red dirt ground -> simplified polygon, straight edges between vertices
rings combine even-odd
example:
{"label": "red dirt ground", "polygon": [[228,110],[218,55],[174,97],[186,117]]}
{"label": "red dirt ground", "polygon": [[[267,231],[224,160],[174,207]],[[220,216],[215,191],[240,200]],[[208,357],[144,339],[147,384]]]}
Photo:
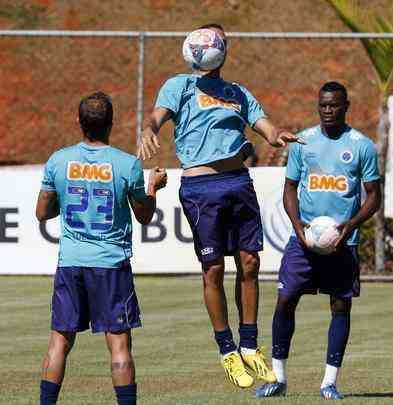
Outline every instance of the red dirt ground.
{"label": "red dirt ground", "polygon": [[[55,149],[79,141],[80,133],[76,120],[78,102],[82,96],[99,89],[112,95],[115,106],[114,144],[131,152],[135,151],[135,123],[137,68],[137,41],[125,39],[80,39],[4,38],[0,39],[0,163],[43,163]],[[76,29],[188,31],[204,23],[214,21],[222,23],[227,31],[307,31],[324,32],[347,31],[324,0],[241,0],[204,0],[198,3],[184,0],[94,1],[39,0],[29,1],[0,0],[0,29]],[[250,89],[261,102],[273,121],[282,127],[297,130],[317,123],[316,97],[319,88],[326,80],[339,80],[347,86],[352,104],[348,119],[351,124],[373,137],[378,116],[379,97],[375,74],[360,43],[352,40],[257,40],[231,39],[228,59],[223,73],[225,78],[241,83]],[[147,45],[145,96],[145,116],[151,110],[157,90],[167,77],[186,70],[180,54],[181,40],[171,39],[149,39]],[[167,124],[162,133],[162,152],[159,158],[148,165],[159,164],[166,167],[177,167],[171,136],[171,126]],[[255,142],[261,165],[280,163],[281,151],[273,151],[251,133],[250,138]],[[373,0],[373,7],[382,13],[392,0]],[[363,0],[360,5],[371,3]]]}

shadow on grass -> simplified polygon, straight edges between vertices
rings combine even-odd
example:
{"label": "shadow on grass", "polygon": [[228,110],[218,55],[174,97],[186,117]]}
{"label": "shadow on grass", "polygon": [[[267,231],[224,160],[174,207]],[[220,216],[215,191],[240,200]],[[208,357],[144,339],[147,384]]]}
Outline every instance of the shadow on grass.
{"label": "shadow on grass", "polygon": [[345,397],[362,398],[393,398],[393,392],[380,393],[378,392],[376,393],[368,393],[350,394],[346,394]]}

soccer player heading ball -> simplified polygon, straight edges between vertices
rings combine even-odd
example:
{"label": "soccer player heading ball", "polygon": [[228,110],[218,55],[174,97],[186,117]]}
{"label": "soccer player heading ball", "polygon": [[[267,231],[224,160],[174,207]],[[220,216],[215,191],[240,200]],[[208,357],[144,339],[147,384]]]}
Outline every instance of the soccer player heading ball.
{"label": "soccer player heading ball", "polygon": [[[138,154],[143,160],[151,158],[159,149],[159,130],[166,121],[172,120],[175,126],[174,135],[177,156],[183,169],[180,192],[180,201],[193,233],[195,252],[202,266],[204,297],[225,371],[233,384],[240,387],[250,387],[255,378],[268,382],[275,382],[275,376],[267,367],[263,353],[257,347],[258,275],[260,262],[258,253],[263,247],[263,240],[260,210],[249,173],[243,163],[253,147],[244,135],[246,123],[271,145],[277,147],[285,146],[287,142],[301,142],[298,137],[285,131],[280,132],[270,121],[259,103],[248,90],[239,84],[226,81],[221,77],[221,67],[225,61],[226,49],[226,38],[223,28],[215,23],[199,28],[211,33],[207,36],[220,48],[224,46],[224,57],[221,64],[212,70],[197,70],[190,74],[179,74],[167,80],[160,90],[148,125],[142,133]],[[223,285],[224,273],[224,256],[233,256],[237,266],[236,285],[236,303],[239,314],[239,345],[235,344],[228,322],[227,302]],[[202,48],[195,47],[195,53],[204,52]],[[203,54],[197,54],[198,58],[203,62]],[[252,372],[246,370],[246,365]]]}
{"label": "soccer player heading ball", "polygon": [[[318,291],[329,295],[332,316],[329,330],[325,373],[320,390],[321,396],[327,399],[342,399],[343,395],[336,390],[336,382],[343,358],[350,330],[350,314],[353,297],[359,296],[360,291],[357,246],[359,242],[358,227],[378,210],[381,200],[376,148],[369,138],[347,125],[345,119],[349,103],[345,87],[335,82],[328,82],[320,89],[318,107],[320,118],[320,125],[305,130],[299,135],[306,140],[306,145],[294,145],[290,148],[284,192],[284,205],[294,230],[286,247],[279,272],[278,298],[273,321],[273,338],[272,355],[273,369],[278,379],[278,383],[266,384],[257,390],[257,396],[262,397],[285,395],[286,389],[286,376],[285,369],[291,341],[295,326],[295,311],[301,295],[309,293],[314,294]],[[307,247],[304,231],[305,226],[315,218],[326,215],[337,221],[340,234],[333,253],[324,256],[311,252]],[[367,197],[361,205],[361,187],[362,183]]]}
{"label": "soccer player heading ball", "polygon": [[136,405],[135,371],[131,351],[131,338],[130,329],[141,326],[139,308],[129,260],[132,254],[132,226],[129,202],[138,221],[144,224],[150,222],[156,206],[155,192],[166,185],[166,172],[156,167],[150,173],[148,190],[145,194],[143,171],[141,162],[134,156],[109,146],[109,138],[112,127],[113,110],[110,98],[103,93],[96,93],[82,99],[79,108],[79,120],[83,135],[82,143],[54,152],[46,164],[43,181],[36,208],[37,218],[41,221],[60,216],[62,224],[58,267],[56,272],[52,302],[52,330],[47,354],[43,362],[40,405],[52,405],[56,403],[64,376],[67,356],[72,348],[77,332],[92,328],[93,333],[104,331],[107,345],[111,354],[112,379],[118,402],[123,405]]}

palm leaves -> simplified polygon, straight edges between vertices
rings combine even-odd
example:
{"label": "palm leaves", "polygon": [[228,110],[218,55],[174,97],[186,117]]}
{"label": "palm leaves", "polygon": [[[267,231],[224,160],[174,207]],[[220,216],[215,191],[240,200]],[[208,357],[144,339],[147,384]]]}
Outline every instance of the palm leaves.
{"label": "palm leaves", "polygon": [[[341,20],[354,32],[359,33],[393,33],[393,8],[385,17],[381,17],[371,10],[361,10],[355,0],[326,0],[336,11]],[[361,38],[361,41],[374,67],[378,77],[383,100],[384,104],[388,95],[389,86],[393,78],[393,40],[380,38],[375,39]]]}

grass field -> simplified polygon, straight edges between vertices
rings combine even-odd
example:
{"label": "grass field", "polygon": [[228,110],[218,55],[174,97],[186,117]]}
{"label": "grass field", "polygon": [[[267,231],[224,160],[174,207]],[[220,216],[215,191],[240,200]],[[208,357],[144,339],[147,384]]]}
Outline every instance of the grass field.
{"label": "grass field", "polygon": [[[201,297],[201,281],[197,278],[155,278],[137,277],[136,284],[144,316],[144,328],[134,331],[134,351],[137,368],[139,405],[174,405],[255,404],[261,401],[254,398],[254,390],[236,390],[226,381],[218,361],[217,351]],[[45,277],[0,277],[0,404],[38,404],[38,386],[40,378],[40,363],[47,346],[49,323],[49,304],[53,279]],[[393,340],[393,297],[391,284],[364,284],[362,297],[355,302],[352,321],[352,333],[339,386],[346,395],[345,404],[393,404],[393,356],[391,348]],[[297,331],[294,338],[289,366],[289,396],[285,399],[270,399],[270,403],[311,404],[325,403],[318,396],[323,370],[328,322],[328,308],[326,296],[302,298],[297,317]],[[69,359],[67,373],[59,401],[61,405],[102,404],[115,403],[109,376],[109,361],[102,335],[93,336],[88,332],[80,335]],[[270,347],[270,326],[275,296],[274,283],[263,283],[261,313],[259,325],[264,343]],[[226,282],[230,304],[233,303],[232,279]],[[233,330],[237,330],[235,307],[230,305]]]}

